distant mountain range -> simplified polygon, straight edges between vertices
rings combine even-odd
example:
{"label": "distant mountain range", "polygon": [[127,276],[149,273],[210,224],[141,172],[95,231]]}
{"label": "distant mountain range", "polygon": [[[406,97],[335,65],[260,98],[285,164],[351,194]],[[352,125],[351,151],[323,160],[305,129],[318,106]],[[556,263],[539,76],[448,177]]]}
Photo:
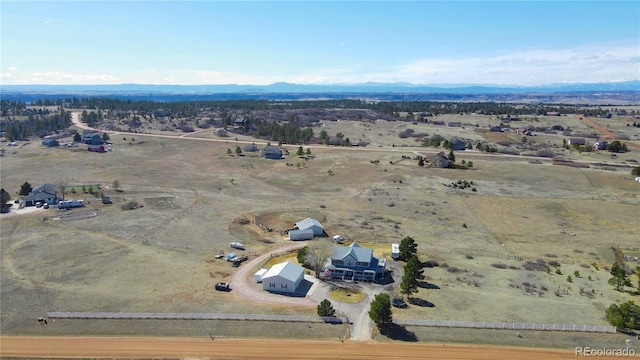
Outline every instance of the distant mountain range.
{"label": "distant mountain range", "polygon": [[583,92],[614,91],[640,91],[640,81],[629,81],[625,82],[554,84],[535,86],[519,86],[471,85],[449,84],[431,86],[427,85],[416,85],[408,83],[383,83],[373,82],[357,84],[307,85],[281,82],[268,85],[240,85],[234,84],[212,85],[160,85],[138,84],[99,85],[0,85],[0,92],[5,93],[21,92],[26,93],[109,93],[113,94],[132,93],[165,93],[182,94],[257,93],[361,93],[365,92],[378,93],[438,93],[461,94],[490,94],[523,93]]}
{"label": "distant mountain range", "polygon": [[511,86],[444,84],[431,86],[406,83],[379,83],[375,82],[356,84],[306,85],[280,82],[268,85],[240,85],[234,84],[212,85],[159,85],[137,84],[99,85],[0,85],[1,99],[31,101],[42,98],[58,98],[74,96],[84,97],[98,96],[158,101],[217,100],[244,99],[284,100],[355,98],[365,98],[378,100],[415,101],[487,101],[598,104],[640,104],[640,81],[621,82],[560,84],[534,86]]}

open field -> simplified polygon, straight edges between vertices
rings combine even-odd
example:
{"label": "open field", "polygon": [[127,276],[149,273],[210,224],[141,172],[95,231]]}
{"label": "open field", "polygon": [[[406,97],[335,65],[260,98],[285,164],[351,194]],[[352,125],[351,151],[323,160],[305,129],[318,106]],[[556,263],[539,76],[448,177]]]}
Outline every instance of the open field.
{"label": "open field", "polygon": [[[146,137],[142,135],[112,135],[113,151],[102,154],[45,148],[35,143],[8,151],[1,159],[1,185],[14,197],[22,182],[68,184],[109,184],[118,179],[121,191],[108,190],[114,204],[104,205],[90,194],[67,194],[68,198],[84,198],[88,209],[98,209],[96,217],[63,221],[54,207],[26,215],[2,215],[0,231],[2,252],[0,331],[4,334],[63,335],[80,334],[194,336],[215,325],[221,337],[265,337],[329,338],[347,335],[345,326],[297,324],[282,332],[269,323],[204,324],[67,320],[40,326],[35,319],[49,311],[198,312],[289,314],[315,315],[315,307],[263,304],[213,290],[216,281],[228,281],[237,269],[215,255],[222,251],[230,252],[229,241],[242,241],[250,258],[288,242],[282,233],[296,221],[309,216],[320,219],[328,232],[375,247],[377,255],[389,256],[390,244],[410,235],[417,241],[421,260],[436,260],[440,266],[425,269],[427,284],[414,297],[419,301],[405,309],[394,309],[394,318],[500,321],[605,325],[604,309],[614,302],[634,299],[631,295],[614,291],[607,283],[610,274],[604,269],[615,261],[612,245],[634,255],[640,251],[637,222],[640,205],[640,185],[632,181],[626,169],[608,171],[531,163],[525,158],[456,153],[457,161],[474,159],[474,170],[425,169],[400,156],[433,152],[395,134],[408,124],[388,122],[365,123],[340,121],[327,124],[327,132],[341,131],[356,140],[359,132],[374,140],[366,149],[312,147],[313,155],[308,161],[292,155],[281,161],[266,160],[253,155],[229,156],[225,151],[236,146],[235,140],[216,142]],[[558,261],[562,275],[522,268],[527,261],[548,265]],[[526,345],[569,348],[572,342],[548,336]],[[446,185],[459,180],[473,181],[477,191],[455,189]],[[417,336],[419,341],[454,341],[455,330],[450,337]],[[145,206],[125,212],[120,206],[134,200]],[[577,271],[581,274],[570,283],[565,278]],[[272,232],[263,231],[259,224],[273,228]],[[587,126],[577,118],[574,126]],[[468,137],[480,135],[470,129]],[[493,266],[505,263],[506,270]],[[632,151],[624,156],[639,157]],[[331,242],[324,237],[313,241]]]}

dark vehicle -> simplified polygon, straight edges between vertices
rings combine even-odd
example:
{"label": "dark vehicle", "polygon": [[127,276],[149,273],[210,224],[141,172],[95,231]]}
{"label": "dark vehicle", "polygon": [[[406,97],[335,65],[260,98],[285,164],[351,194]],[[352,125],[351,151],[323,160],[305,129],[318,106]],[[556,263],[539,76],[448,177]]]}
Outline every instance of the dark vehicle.
{"label": "dark vehicle", "polygon": [[406,302],[401,298],[392,298],[391,305],[392,303],[392,306],[400,308],[406,308],[407,306]]}
{"label": "dark vehicle", "polygon": [[229,283],[223,282],[219,282],[215,285],[215,289],[219,291],[230,291]]}

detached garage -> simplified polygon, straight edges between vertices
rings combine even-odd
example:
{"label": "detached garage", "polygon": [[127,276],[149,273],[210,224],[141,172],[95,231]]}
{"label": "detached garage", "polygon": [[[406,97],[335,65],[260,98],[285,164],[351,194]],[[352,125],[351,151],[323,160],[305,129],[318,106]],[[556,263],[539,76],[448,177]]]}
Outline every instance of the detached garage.
{"label": "detached garage", "polygon": [[287,293],[295,293],[298,286],[304,278],[304,268],[292,262],[286,262],[273,265],[262,277],[263,289],[270,292]]}

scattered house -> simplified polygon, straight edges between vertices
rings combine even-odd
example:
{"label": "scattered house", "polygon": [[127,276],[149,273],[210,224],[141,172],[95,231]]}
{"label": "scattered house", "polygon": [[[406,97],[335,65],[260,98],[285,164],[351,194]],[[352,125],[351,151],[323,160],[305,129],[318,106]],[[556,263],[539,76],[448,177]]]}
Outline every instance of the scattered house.
{"label": "scattered house", "polygon": [[502,120],[506,122],[514,121],[518,121],[522,120],[518,117],[516,116],[512,116],[510,115],[508,116]]}
{"label": "scattered house", "polygon": [[7,146],[15,147],[18,146],[17,142],[16,141],[12,141],[8,143]]}
{"label": "scattered house", "polygon": [[45,203],[51,205],[57,204],[58,198],[56,192],[56,184],[42,184],[33,189],[28,195],[23,197],[22,200],[25,204],[25,206],[34,206],[40,202]]}
{"label": "scattered house", "polygon": [[430,124],[434,125],[438,125],[443,126],[446,124],[444,123],[446,122],[442,121],[436,120],[438,121],[431,121]]}
{"label": "scattered house", "polygon": [[462,127],[461,122],[449,122],[448,125],[450,127]]}
{"label": "scattered house", "polygon": [[606,150],[608,145],[607,141],[599,140],[594,143],[593,148],[596,150]]}
{"label": "scattered house", "polygon": [[636,182],[640,182],[640,177],[636,177],[635,180]]}
{"label": "scattered house", "polygon": [[259,150],[256,144],[249,144],[251,145],[246,145],[243,147],[243,151],[248,152],[257,152]]}
{"label": "scattered house", "polygon": [[360,247],[357,242],[353,242],[350,246],[333,246],[330,258],[328,258],[324,268],[325,275],[331,278],[338,278],[348,282],[356,280],[373,281],[377,278],[383,276],[386,270],[386,258],[379,259],[373,256],[373,249]]}
{"label": "scattered house", "polygon": [[43,140],[42,143],[43,146],[54,147],[60,146],[60,144],[58,140],[51,138],[47,138]]}
{"label": "scattered house", "polygon": [[521,128],[516,130],[516,134],[519,135],[528,136],[532,136],[532,130],[529,128]]}
{"label": "scattered house", "polygon": [[332,238],[334,242],[338,244],[342,244],[345,239],[340,235],[334,235],[336,236],[332,236],[334,237]]}
{"label": "scattered house", "polygon": [[297,222],[294,226],[294,230],[312,230],[314,236],[320,236],[324,235],[324,229],[320,222],[318,220],[311,218],[307,218]]}
{"label": "scattered house", "polygon": [[461,150],[465,150],[466,148],[466,144],[463,140],[459,139],[455,138],[457,139],[452,139],[449,143],[450,149],[456,151]]}
{"label": "scattered house", "polygon": [[283,159],[284,157],[279,147],[275,146],[267,146],[262,149],[262,156],[267,159]]}
{"label": "scattered house", "polygon": [[544,115],[549,116],[559,116],[561,115],[560,112],[554,111],[550,111],[552,112],[548,112]]}
{"label": "scattered house", "polygon": [[493,126],[491,127],[490,128],[490,132],[503,132],[503,131],[502,127],[498,126]]}
{"label": "scattered house", "polygon": [[254,275],[254,279],[256,283],[261,283],[264,275],[266,274],[268,270],[264,268],[260,268]]}
{"label": "scattered house", "polygon": [[444,153],[445,152],[441,152],[434,156],[430,159],[431,165],[431,167],[438,168],[453,168],[453,162],[447,158]]}
{"label": "scattered house", "polygon": [[243,117],[238,117],[240,118],[235,119],[234,123],[236,127],[241,127],[248,123],[248,119],[247,119]]}
{"label": "scattered house", "polygon": [[228,136],[228,135],[227,131],[223,128],[217,128],[215,132],[217,136],[224,137]]}
{"label": "scattered house", "polygon": [[398,243],[392,243],[391,248],[391,258],[395,260],[399,258],[399,254],[400,252]]}
{"label": "scattered house", "polygon": [[567,143],[569,146],[578,145],[585,145],[586,143],[586,142],[585,138],[569,138]]}
{"label": "scattered house", "polygon": [[283,262],[285,263],[280,263],[273,266],[262,276],[263,289],[270,292],[287,293],[295,293],[298,286],[304,278],[304,269],[303,267],[292,262]]}
{"label": "scattered house", "polygon": [[168,111],[161,108],[153,111],[153,116],[157,118],[164,117],[171,115],[172,114]]}
{"label": "scattered house", "polygon": [[82,141],[84,144],[91,145],[99,145],[103,144],[103,142],[100,134],[98,133],[87,133],[82,136]]}

